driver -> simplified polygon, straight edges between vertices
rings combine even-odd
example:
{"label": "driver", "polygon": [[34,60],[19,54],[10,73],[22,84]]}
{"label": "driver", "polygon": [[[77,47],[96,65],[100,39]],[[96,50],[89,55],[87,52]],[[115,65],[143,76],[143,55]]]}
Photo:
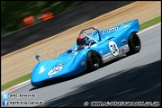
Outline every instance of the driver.
{"label": "driver", "polygon": [[77,41],[78,48],[82,48],[86,47],[89,43],[89,39],[86,38],[88,37],[82,36],[78,36]]}

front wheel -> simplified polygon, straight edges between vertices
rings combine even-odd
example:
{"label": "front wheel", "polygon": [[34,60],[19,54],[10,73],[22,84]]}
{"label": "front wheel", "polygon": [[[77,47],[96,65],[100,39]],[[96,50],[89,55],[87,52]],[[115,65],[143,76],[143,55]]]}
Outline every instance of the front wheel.
{"label": "front wheel", "polygon": [[141,48],[141,42],[139,37],[136,33],[132,33],[129,38],[128,43],[130,50],[127,54],[127,55],[131,55],[139,52]]}

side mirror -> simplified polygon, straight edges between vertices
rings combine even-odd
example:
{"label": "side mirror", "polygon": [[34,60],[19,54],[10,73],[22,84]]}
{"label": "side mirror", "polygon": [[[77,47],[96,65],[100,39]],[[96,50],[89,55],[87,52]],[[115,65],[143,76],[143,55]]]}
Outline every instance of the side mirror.
{"label": "side mirror", "polygon": [[36,57],[35,57],[38,61],[39,62],[40,62],[39,57],[40,59],[40,55],[36,55]]}

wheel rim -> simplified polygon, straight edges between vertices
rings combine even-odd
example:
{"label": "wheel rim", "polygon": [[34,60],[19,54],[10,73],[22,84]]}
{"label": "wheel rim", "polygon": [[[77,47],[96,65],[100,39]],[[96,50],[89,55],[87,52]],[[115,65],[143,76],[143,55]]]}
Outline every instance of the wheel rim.
{"label": "wheel rim", "polygon": [[99,66],[99,62],[98,57],[94,54],[92,54],[90,58],[90,60],[91,64],[95,67],[98,67]]}

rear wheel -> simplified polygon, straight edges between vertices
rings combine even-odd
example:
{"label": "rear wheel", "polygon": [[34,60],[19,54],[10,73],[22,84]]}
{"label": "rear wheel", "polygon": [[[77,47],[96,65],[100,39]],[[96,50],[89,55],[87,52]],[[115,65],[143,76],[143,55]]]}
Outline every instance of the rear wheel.
{"label": "rear wheel", "polygon": [[129,38],[128,43],[130,50],[127,54],[127,55],[131,55],[139,52],[141,48],[141,42],[139,37],[136,33],[132,33]]}
{"label": "rear wheel", "polygon": [[88,59],[87,64],[88,62],[87,66],[88,64],[88,70],[93,71],[98,69],[101,64],[101,61],[98,55],[95,51],[90,51],[88,54]]}

